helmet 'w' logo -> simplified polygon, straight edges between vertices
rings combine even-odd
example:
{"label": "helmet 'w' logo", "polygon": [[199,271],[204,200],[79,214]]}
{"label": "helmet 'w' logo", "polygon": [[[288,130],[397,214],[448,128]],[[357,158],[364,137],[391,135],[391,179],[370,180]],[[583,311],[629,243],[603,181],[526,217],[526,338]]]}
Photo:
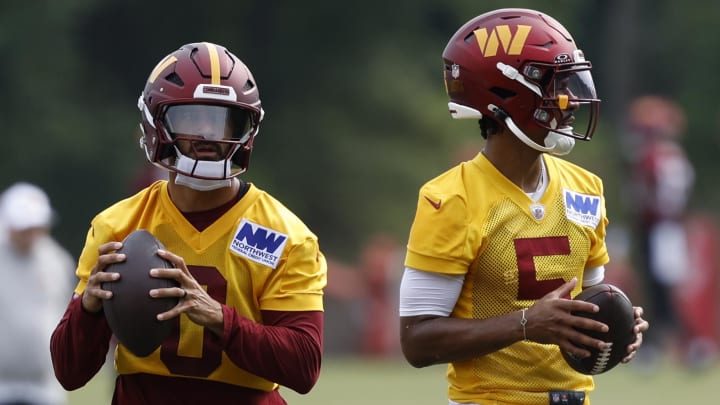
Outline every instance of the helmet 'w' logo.
{"label": "helmet 'w' logo", "polygon": [[496,56],[500,45],[507,55],[518,55],[520,54],[532,27],[527,25],[518,25],[516,31],[513,36],[508,25],[499,25],[489,31],[485,28],[478,29],[473,32],[478,42],[480,50],[484,57],[489,57]]}

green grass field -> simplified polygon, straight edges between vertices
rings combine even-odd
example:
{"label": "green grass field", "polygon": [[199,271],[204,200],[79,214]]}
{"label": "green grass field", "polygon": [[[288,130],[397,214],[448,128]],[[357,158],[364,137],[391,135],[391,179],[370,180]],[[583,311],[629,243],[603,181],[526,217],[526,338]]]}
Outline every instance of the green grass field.
{"label": "green grass field", "polygon": [[[385,405],[435,405],[448,404],[445,393],[444,366],[435,366],[422,369],[414,369],[402,361],[376,361],[354,358],[326,358],[320,380],[312,392],[306,395],[300,395],[288,390],[283,390],[283,394],[290,405],[357,405],[364,404]],[[711,404],[718,400],[715,391],[720,383],[720,364],[705,371],[689,371],[675,367],[667,360],[650,369],[641,368],[633,364],[620,366],[605,374],[596,377],[596,390],[591,397],[593,405],[644,405]],[[97,376],[83,389],[70,393],[70,405],[101,405],[110,403],[112,384],[110,372]]]}

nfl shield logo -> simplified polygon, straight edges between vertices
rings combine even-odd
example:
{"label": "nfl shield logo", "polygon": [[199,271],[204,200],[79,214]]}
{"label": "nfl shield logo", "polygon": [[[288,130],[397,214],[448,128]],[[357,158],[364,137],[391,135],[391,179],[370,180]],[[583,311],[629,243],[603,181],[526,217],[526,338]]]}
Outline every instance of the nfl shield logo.
{"label": "nfl shield logo", "polygon": [[451,67],[451,75],[453,79],[458,79],[460,75],[460,69],[459,65],[455,64],[454,63]]}
{"label": "nfl shield logo", "polygon": [[545,210],[544,206],[540,204],[532,204],[530,207],[531,212],[533,216],[536,220],[541,220],[544,218]]}

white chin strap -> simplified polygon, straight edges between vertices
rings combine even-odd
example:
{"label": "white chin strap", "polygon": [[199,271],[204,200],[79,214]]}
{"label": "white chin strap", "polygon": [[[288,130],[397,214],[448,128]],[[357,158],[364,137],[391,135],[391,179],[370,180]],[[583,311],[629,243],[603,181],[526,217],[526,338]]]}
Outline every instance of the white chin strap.
{"label": "white chin strap", "polygon": [[217,179],[204,179],[192,177],[178,172],[175,179],[176,184],[188,187],[200,191],[207,191],[232,186],[232,179],[224,178],[226,174],[229,174],[231,169],[231,162],[226,160],[218,161],[199,161],[190,158],[178,152],[176,168],[181,171],[207,177],[217,177]]}
{"label": "white chin strap", "polygon": [[178,173],[175,178],[175,182],[177,185],[186,186],[192,189],[199,191],[208,191],[228,187],[232,185],[231,179],[216,180],[202,179],[191,177]]}
{"label": "white chin strap", "polygon": [[553,150],[548,153],[559,156],[563,156],[569,154],[574,147],[576,142],[575,138],[568,136],[552,131],[550,131],[546,137],[544,141],[545,145]]}
{"label": "white chin strap", "polygon": [[[558,133],[553,131],[549,131],[544,140],[545,147],[536,143],[527,136],[514,122],[509,116],[506,116],[504,120],[505,124],[516,137],[528,146],[538,151],[558,156],[563,156],[569,154],[575,145],[575,138]],[[488,107],[493,111],[498,108],[492,105]],[[572,128],[568,127],[567,129],[563,129],[562,131],[572,131]]]}

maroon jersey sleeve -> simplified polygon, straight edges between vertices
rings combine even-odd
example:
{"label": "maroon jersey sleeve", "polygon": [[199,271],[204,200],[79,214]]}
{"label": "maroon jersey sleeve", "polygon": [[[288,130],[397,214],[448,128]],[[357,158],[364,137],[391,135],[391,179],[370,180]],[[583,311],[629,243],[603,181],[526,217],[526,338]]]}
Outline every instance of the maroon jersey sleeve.
{"label": "maroon jersey sleeve", "polygon": [[231,360],[238,366],[256,375],[291,389],[302,394],[309,392],[319,377],[321,363],[322,349],[323,311],[262,311],[263,324],[256,323],[241,316],[232,308],[224,306],[225,330],[223,341],[224,349]]}
{"label": "maroon jersey sleeve", "polygon": [[106,360],[112,333],[103,314],[91,314],[83,310],[80,297],[74,297],[70,302],[64,315],[51,336],[50,346],[52,361],[56,377],[63,387],[68,390],[73,390],[84,386],[100,369]]}

